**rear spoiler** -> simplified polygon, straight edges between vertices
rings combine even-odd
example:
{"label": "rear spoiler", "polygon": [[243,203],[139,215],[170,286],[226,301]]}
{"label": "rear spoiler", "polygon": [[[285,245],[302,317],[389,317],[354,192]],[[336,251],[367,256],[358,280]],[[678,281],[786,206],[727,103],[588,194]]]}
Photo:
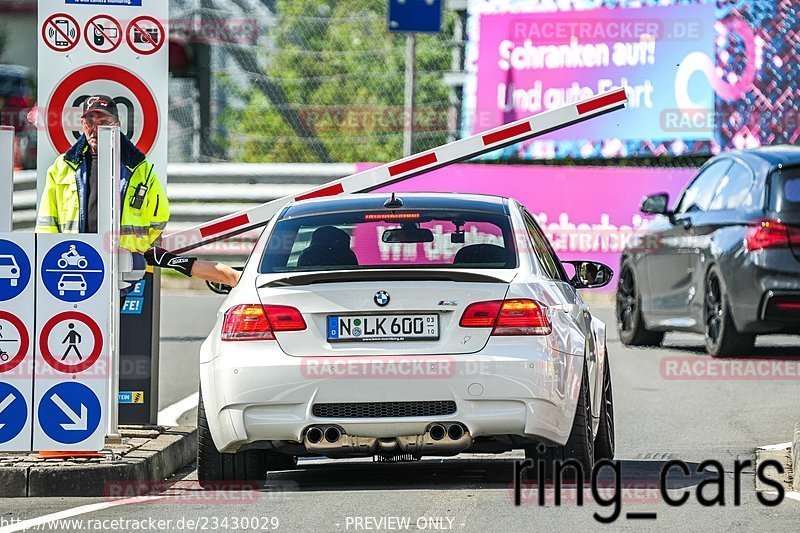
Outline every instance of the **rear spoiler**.
{"label": "rear spoiler", "polygon": [[410,270],[371,270],[316,272],[305,274],[298,274],[270,280],[263,283],[258,282],[258,288],[300,286],[315,284],[346,282],[404,281],[441,281],[487,283],[510,283],[516,276],[516,271],[500,270],[497,275],[478,273],[470,271],[450,269],[432,270]]}

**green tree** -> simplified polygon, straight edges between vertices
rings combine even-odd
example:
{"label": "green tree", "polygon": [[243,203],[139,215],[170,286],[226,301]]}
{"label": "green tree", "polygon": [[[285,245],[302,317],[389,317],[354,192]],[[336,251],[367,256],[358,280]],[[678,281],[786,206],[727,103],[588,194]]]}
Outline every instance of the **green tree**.
{"label": "green tree", "polygon": [[[278,24],[270,28],[269,47],[261,55],[259,69],[280,91],[291,108],[298,111],[300,118],[324,143],[333,160],[346,162],[361,161],[388,161],[402,156],[405,35],[388,33],[386,26],[386,0],[279,0],[277,4]],[[275,99],[254,88],[248,88],[238,94],[245,104],[242,108],[225,110],[223,121],[229,133],[228,148],[233,159],[251,162],[261,161],[309,162],[317,159],[275,106]],[[419,35],[417,43],[417,131],[416,150],[423,150],[446,142],[449,113],[449,89],[443,81],[443,73],[449,70],[452,50],[452,20],[448,19],[441,35]]]}

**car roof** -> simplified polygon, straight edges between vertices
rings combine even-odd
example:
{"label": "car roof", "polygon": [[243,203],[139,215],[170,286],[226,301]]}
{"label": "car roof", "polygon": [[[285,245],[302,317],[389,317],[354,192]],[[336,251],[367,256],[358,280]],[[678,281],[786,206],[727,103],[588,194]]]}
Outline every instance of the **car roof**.
{"label": "car roof", "polygon": [[0,64],[0,76],[11,76],[28,78],[31,74],[31,70],[27,67],[19,65]]}
{"label": "car roof", "polygon": [[735,158],[739,158],[750,164],[758,174],[764,175],[780,165],[785,166],[791,166],[800,165],[800,146],[790,145],[774,145],[748,149],[727,151],[714,158],[714,160],[731,157]]}
{"label": "car roof", "polygon": [[[403,201],[403,209],[462,209],[495,213],[509,215],[508,199],[498,196],[471,194],[439,193],[419,193],[397,192],[396,196]],[[291,204],[284,212],[281,218],[342,211],[366,211],[385,210],[384,203],[391,198],[391,193],[372,193],[364,194],[358,193],[303,201]]]}

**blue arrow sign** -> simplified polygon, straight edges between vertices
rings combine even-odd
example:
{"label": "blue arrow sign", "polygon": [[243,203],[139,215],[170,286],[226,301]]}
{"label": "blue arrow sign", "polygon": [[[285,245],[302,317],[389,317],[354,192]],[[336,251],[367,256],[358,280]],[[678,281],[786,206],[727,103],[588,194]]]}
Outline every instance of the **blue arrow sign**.
{"label": "blue arrow sign", "polygon": [[84,301],[93,296],[101,288],[104,277],[104,267],[102,259],[93,247],[81,241],[65,241],[54,246],[45,256],[42,262],[41,271],[42,281],[49,292],[57,299],[68,302],[79,302]]}
{"label": "blue arrow sign", "polygon": [[27,404],[22,394],[14,387],[6,383],[0,382],[0,444],[8,442],[18,436],[25,426],[28,418],[28,411]]}
{"label": "blue arrow sign", "polygon": [[100,423],[102,415],[102,410],[100,402],[94,392],[83,384],[75,382],[65,382],[55,386],[45,393],[39,406],[38,411],[39,424],[47,436],[57,442],[64,444],[75,444],[86,440],[94,434]]}
{"label": "blue arrow sign", "polygon": [[23,249],[11,241],[0,239],[0,301],[7,301],[17,297],[24,291],[30,281],[31,271],[30,261]]}

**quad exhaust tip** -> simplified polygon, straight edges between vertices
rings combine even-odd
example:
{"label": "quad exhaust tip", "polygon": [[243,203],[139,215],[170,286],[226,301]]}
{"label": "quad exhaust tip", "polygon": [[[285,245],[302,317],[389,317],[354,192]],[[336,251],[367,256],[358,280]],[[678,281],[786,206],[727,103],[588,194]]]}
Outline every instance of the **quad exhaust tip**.
{"label": "quad exhaust tip", "polygon": [[330,427],[324,432],[325,440],[329,443],[335,443],[340,440],[342,435],[340,430],[335,427]]}
{"label": "quad exhaust tip", "polygon": [[317,427],[311,427],[307,432],[306,437],[308,441],[313,444],[319,444],[323,439],[323,433],[321,429]]}
{"label": "quad exhaust tip", "polygon": [[447,432],[450,439],[456,441],[462,438],[465,432],[463,427],[458,424],[454,424],[449,427]]}
{"label": "quad exhaust tip", "polygon": [[430,437],[435,441],[439,441],[443,439],[447,433],[447,431],[443,425],[439,424],[435,424],[430,427],[429,432]]}

